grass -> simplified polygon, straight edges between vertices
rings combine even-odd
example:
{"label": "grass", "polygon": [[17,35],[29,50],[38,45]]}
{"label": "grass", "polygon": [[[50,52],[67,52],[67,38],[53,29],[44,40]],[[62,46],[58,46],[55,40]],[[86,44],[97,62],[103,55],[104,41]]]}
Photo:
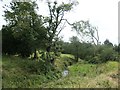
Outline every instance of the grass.
{"label": "grass", "polygon": [[3,71],[2,73],[3,81],[2,83],[4,88],[20,88],[18,87],[25,88],[64,88],[117,88],[118,86],[118,76],[117,78],[118,72],[118,62],[112,61],[106,62],[108,63],[98,64],[93,64],[83,63],[79,62],[70,66],[69,65],[71,61],[75,59],[74,58],[72,55],[62,54],[61,57],[57,58],[56,62],[55,63],[57,68],[64,70],[65,68],[65,63],[68,64],[68,68],[69,72],[68,76],[59,78],[60,79],[55,78],[51,78],[51,76],[47,75],[43,75],[42,72],[35,73],[39,68],[43,68],[39,65],[41,65],[41,63],[36,61],[27,59],[23,59],[18,57],[10,56],[12,57],[4,56],[2,58],[2,65]]}
{"label": "grass", "polygon": [[70,54],[61,54],[61,57],[65,57],[74,58],[74,56]]}
{"label": "grass", "polygon": [[55,64],[56,68],[61,71],[62,69],[62,71],[72,64],[73,62],[74,64],[74,56],[69,54],[61,54],[61,56],[56,59]]}
{"label": "grass", "polygon": [[82,64],[78,63],[69,67],[69,75],[60,79],[56,81],[52,81],[46,84],[43,84],[44,87],[49,88],[61,88],[59,87],[64,88],[117,88],[118,86],[118,78],[115,79],[110,76],[112,75],[116,75],[118,72],[118,62],[109,61],[109,62],[102,64]]}
{"label": "grass", "polygon": [[22,88],[28,87],[26,88],[33,87],[38,87],[38,85],[44,82],[45,80],[46,82],[45,78],[46,79],[44,75],[37,75],[32,72],[28,72],[30,71],[27,69],[31,68],[29,67],[31,64],[32,62],[34,66],[35,64],[34,65],[35,61],[31,61],[27,59],[25,60],[20,58],[14,57],[3,57],[2,64],[3,70],[2,74],[3,78],[3,87],[11,88],[15,88],[24,87]]}

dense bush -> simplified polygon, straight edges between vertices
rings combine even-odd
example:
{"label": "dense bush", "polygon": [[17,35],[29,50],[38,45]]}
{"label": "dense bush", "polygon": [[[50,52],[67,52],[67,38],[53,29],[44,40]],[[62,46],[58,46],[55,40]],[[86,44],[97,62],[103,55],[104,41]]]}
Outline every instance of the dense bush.
{"label": "dense bush", "polygon": [[93,57],[89,57],[89,59],[87,61],[90,63],[96,64],[101,63],[100,56],[99,54]]}
{"label": "dense bush", "polygon": [[114,56],[115,52],[114,52],[113,48],[105,48],[102,52],[100,56],[102,62],[105,62],[109,60],[113,60],[117,57]]}
{"label": "dense bush", "polygon": [[91,63],[101,63],[109,61],[109,60],[114,61],[118,61],[118,53],[114,50],[115,49],[111,46],[102,45],[98,47],[96,51],[97,55],[96,53],[95,56],[91,57],[93,56],[89,56],[89,58],[87,60]]}

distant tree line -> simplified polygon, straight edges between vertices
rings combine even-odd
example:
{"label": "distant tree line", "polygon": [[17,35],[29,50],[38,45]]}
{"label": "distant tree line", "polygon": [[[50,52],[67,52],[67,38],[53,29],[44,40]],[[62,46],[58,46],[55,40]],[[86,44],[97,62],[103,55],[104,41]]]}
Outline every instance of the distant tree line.
{"label": "distant tree line", "polygon": [[94,44],[90,43],[82,42],[80,42],[78,37],[76,36],[74,36],[70,38],[70,42],[64,42],[63,40],[62,44],[63,50],[62,48],[62,53],[67,54],[71,54],[75,56],[76,62],[80,61],[78,60],[80,59],[84,60],[90,63],[101,63],[106,62],[110,60],[114,61],[118,61],[120,56],[120,44],[118,45],[114,45],[107,39],[105,40],[103,44],[99,44],[97,45],[97,49],[94,49]]}

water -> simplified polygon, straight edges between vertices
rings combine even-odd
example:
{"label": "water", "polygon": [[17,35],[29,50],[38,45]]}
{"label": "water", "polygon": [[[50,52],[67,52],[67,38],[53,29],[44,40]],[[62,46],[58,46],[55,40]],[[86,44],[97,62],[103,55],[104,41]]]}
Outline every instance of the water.
{"label": "water", "polygon": [[68,75],[69,71],[68,70],[64,70],[62,73],[63,78],[64,77]]}

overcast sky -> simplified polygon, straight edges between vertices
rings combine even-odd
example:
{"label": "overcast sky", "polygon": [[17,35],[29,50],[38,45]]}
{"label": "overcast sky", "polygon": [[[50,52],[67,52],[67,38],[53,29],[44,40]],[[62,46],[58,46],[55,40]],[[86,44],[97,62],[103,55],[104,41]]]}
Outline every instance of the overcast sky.
{"label": "overcast sky", "polygon": [[[120,0],[77,0],[79,1],[79,5],[78,5],[70,12],[64,17],[66,18],[72,23],[76,21],[85,20],[89,20],[90,22],[93,26],[97,26],[99,31],[100,40],[102,43],[107,39],[109,39],[113,44],[117,44],[118,42],[118,1]],[[70,37],[77,35],[76,34],[76,33],[71,31],[71,28],[67,25],[65,29],[61,32],[61,36],[64,36],[63,40],[68,41]],[[2,25],[6,23],[5,22],[2,16],[4,13],[2,7],[5,4],[3,3],[7,3],[11,0],[7,1],[9,0],[4,0],[4,2],[0,2],[0,30],[2,26]],[[45,3],[46,2],[39,2],[39,4],[38,4],[40,8],[39,9],[38,13],[40,14],[47,15],[47,7]],[[57,0],[60,2],[61,0]],[[65,0],[63,0],[63,1],[67,1]]]}

